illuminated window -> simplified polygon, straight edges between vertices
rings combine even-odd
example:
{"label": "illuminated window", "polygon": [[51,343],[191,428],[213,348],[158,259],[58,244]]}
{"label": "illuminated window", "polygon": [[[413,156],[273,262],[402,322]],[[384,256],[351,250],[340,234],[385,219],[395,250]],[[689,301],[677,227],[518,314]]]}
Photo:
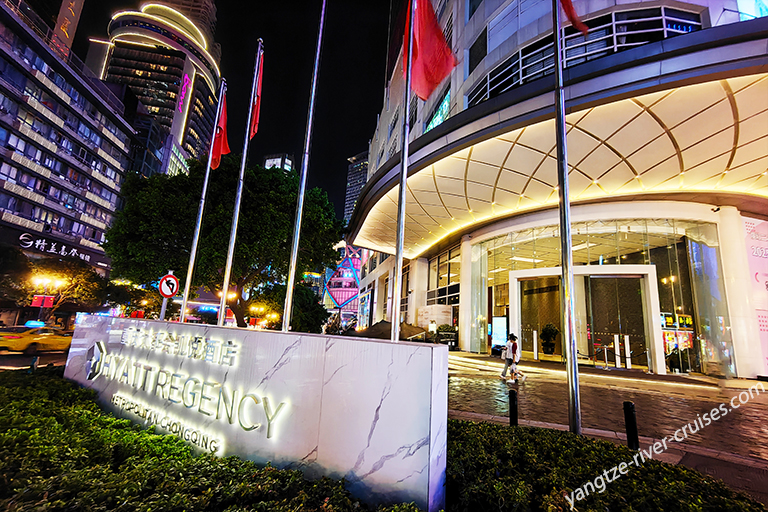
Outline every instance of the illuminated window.
{"label": "illuminated window", "polygon": [[443,98],[439,103],[435,112],[432,116],[424,131],[426,133],[443,122],[449,117],[450,109],[450,89],[448,89]]}

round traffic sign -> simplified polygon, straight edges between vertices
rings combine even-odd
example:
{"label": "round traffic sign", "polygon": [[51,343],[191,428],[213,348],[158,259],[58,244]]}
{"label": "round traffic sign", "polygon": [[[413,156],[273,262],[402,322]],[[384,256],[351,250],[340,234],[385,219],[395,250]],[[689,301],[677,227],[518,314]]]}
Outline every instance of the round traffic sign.
{"label": "round traffic sign", "polygon": [[171,298],[175,296],[179,288],[179,281],[177,277],[172,274],[167,274],[160,279],[159,286],[159,291],[162,296],[166,298]]}

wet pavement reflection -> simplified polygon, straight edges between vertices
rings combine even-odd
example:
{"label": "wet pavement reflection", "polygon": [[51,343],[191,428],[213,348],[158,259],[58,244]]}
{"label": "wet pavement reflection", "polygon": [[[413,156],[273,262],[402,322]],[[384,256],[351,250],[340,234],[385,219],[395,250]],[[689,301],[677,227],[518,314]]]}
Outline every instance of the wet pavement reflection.
{"label": "wet pavement reflection", "polygon": [[[634,389],[590,382],[591,378],[585,377],[580,387],[583,427],[624,432],[623,402],[629,400],[635,403],[639,435],[658,438],[673,435],[676,429],[693,422],[700,415],[724,404],[730,410],[730,399],[745,390],[695,389],[684,389],[668,386],[660,387],[645,383],[639,385],[648,389]],[[768,393],[764,393],[737,408],[688,438],[685,443],[736,454],[768,460]],[[529,379],[515,387],[518,391],[519,419],[564,424],[568,423],[568,398],[565,380],[547,376],[529,374]],[[459,374],[449,378],[449,409],[508,417],[508,385],[496,376],[467,376]],[[738,397],[734,403],[739,406]]]}

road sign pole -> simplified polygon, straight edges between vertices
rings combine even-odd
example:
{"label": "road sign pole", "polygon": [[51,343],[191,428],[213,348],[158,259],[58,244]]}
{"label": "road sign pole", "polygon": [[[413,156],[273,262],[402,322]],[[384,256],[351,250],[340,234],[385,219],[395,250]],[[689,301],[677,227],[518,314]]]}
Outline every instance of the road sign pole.
{"label": "road sign pole", "polygon": [[163,298],[160,314],[160,320],[164,322],[168,303],[168,299],[174,297],[178,291],[179,285],[178,279],[173,275],[173,271],[169,270],[168,274],[162,277],[158,285],[158,290]]}
{"label": "road sign pole", "polygon": [[164,297],[162,303],[160,314],[160,320],[163,321],[165,320],[166,311],[167,307],[168,299]]}

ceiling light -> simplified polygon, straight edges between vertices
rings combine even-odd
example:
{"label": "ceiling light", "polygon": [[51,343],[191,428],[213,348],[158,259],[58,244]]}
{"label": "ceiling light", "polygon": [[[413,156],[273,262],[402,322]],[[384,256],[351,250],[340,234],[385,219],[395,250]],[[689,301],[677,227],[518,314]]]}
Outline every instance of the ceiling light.
{"label": "ceiling light", "polygon": [[523,262],[536,263],[542,262],[545,260],[529,258],[514,256],[509,259],[511,260]]}
{"label": "ceiling light", "polygon": [[599,244],[593,243],[588,243],[586,242],[572,247],[572,251],[577,251],[598,245]]}

